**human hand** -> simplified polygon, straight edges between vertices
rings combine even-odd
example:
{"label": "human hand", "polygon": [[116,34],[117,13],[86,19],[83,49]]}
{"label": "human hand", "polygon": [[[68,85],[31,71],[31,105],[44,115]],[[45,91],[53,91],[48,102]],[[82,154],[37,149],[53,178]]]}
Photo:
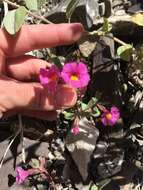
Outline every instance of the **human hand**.
{"label": "human hand", "polygon": [[27,55],[23,55],[27,52],[37,49],[56,46],[60,45],[64,45],[73,43],[79,39],[83,32],[83,28],[81,24],[52,24],[50,25],[31,25],[23,26],[20,32],[15,36],[11,36],[5,30],[0,30],[0,95],[0,115],[6,117],[13,114],[20,113],[26,115],[47,119],[51,120],[55,119],[57,114],[56,110],[58,109],[72,107],[75,103],[77,98],[75,90],[70,87],[66,85],[60,85],[57,87],[57,91],[54,96],[50,96],[40,83],[38,77],[40,68],[45,68],[51,65],[43,60],[38,59],[34,57]]}

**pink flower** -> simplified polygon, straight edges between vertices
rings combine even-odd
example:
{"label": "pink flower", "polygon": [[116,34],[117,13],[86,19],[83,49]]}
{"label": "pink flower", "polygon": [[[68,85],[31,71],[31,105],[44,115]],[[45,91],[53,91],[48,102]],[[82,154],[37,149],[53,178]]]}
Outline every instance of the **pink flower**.
{"label": "pink flower", "polygon": [[76,126],[71,129],[71,133],[73,133],[75,135],[79,134],[80,131],[78,126]]}
{"label": "pink flower", "polygon": [[66,83],[75,88],[81,88],[87,86],[90,80],[90,77],[88,73],[87,67],[84,63],[80,62],[71,62],[66,64],[65,64],[61,73],[61,76],[65,82]]}
{"label": "pink flower", "polygon": [[104,112],[101,116],[101,120],[104,125],[106,126],[109,125],[107,126],[111,126],[115,125],[115,124],[118,120],[120,116],[120,113],[118,108],[114,106],[113,106],[109,112],[108,110],[104,111]]}
{"label": "pink flower", "polygon": [[75,135],[79,134],[80,130],[79,125],[79,119],[80,118],[76,117],[72,125],[71,133],[73,133]]}
{"label": "pink flower", "polygon": [[42,68],[40,70],[39,79],[40,77],[40,82],[41,84],[49,89],[49,91],[55,91],[59,80],[60,75],[59,68],[58,70],[57,66],[53,65],[48,69]]}
{"label": "pink flower", "polygon": [[16,183],[19,184],[23,183],[29,175],[30,175],[28,171],[25,170],[20,167],[17,167],[16,170]]}

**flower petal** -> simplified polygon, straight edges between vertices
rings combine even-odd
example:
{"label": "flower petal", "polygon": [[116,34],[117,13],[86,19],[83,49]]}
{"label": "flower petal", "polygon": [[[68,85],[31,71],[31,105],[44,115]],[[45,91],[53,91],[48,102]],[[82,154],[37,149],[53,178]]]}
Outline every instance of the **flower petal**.
{"label": "flower petal", "polygon": [[78,69],[80,72],[81,73],[88,73],[88,71],[87,67],[84,63],[80,62],[78,62]]}
{"label": "flower petal", "polygon": [[79,134],[80,130],[79,131],[79,127],[73,127],[71,130],[71,132],[75,135]]}
{"label": "flower petal", "polygon": [[[118,120],[120,116],[120,113],[118,108],[114,106],[112,108],[111,106],[111,111],[107,111],[102,114],[101,119],[102,123],[106,126],[107,125],[111,126],[115,125]],[[111,114],[111,118],[106,117],[108,116],[106,115]]]}
{"label": "flower petal", "polygon": [[29,172],[25,170],[20,167],[17,167],[16,170],[16,183],[19,184],[23,183],[29,175]]}
{"label": "flower petal", "polygon": [[42,85],[48,88],[49,91],[55,91],[60,77],[60,72],[57,66],[56,65],[52,65],[49,70],[41,68],[40,71],[39,78]]}
{"label": "flower petal", "polygon": [[[65,64],[61,73],[61,76],[65,82],[66,83],[71,86],[75,88],[81,88],[87,86],[89,82],[90,78],[89,74],[88,73],[87,67],[84,63],[80,62],[73,62]],[[72,76],[78,77],[77,78],[77,80],[72,80],[73,77]]]}

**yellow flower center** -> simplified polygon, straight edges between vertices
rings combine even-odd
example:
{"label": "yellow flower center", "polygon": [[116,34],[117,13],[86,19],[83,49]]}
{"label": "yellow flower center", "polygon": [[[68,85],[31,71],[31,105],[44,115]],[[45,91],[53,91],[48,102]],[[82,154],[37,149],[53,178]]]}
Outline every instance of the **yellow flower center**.
{"label": "yellow flower center", "polygon": [[50,78],[51,81],[56,81],[57,79],[57,75],[55,74],[53,74]]}
{"label": "yellow flower center", "polygon": [[77,75],[71,75],[70,79],[71,77],[71,80],[77,81],[78,79]]}
{"label": "yellow flower center", "polygon": [[107,113],[106,116],[106,117],[109,121],[112,117],[112,114],[111,113]]}

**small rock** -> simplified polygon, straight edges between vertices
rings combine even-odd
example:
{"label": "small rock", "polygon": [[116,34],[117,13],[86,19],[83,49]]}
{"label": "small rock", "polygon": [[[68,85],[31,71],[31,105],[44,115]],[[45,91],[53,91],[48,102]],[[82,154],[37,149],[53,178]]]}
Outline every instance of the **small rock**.
{"label": "small rock", "polygon": [[66,141],[66,146],[72,157],[77,166],[80,173],[85,182],[88,176],[88,163],[90,162],[90,158],[96,146],[96,142],[99,135],[99,133],[98,129],[95,128],[92,123],[85,118],[82,118],[79,123],[80,132],[78,135],[74,135],[71,133],[67,136]]}
{"label": "small rock", "polygon": [[82,37],[80,41],[79,42],[79,48],[84,57],[89,57],[96,47],[96,43],[97,39],[95,35],[87,35],[89,36]]}
{"label": "small rock", "polygon": [[83,182],[82,178],[78,170],[76,165],[75,164],[73,160],[69,154],[68,152],[66,155],[66,162],[64,166],[63,173],[63,178],[65,182],[66,180],[66,186],[68,186],[68,189],[67,190],[71,189],[69,187],[70,183],[79,190],[85,190],[89,189],[90,183],[90,179],[86,180],[86,182]]}
{"label": "small rock", "polygon": [[96,180],[102,179],[113,176],[121,170],[124,158],[124,151],[121,149],[117,148],[115,144],[111,146],[107,146],[107,143],[105,142],[99,141],[97,145],[97,147],[94,153],[93,158],[90,164],[90,170],[91,174],[95,179]]}

